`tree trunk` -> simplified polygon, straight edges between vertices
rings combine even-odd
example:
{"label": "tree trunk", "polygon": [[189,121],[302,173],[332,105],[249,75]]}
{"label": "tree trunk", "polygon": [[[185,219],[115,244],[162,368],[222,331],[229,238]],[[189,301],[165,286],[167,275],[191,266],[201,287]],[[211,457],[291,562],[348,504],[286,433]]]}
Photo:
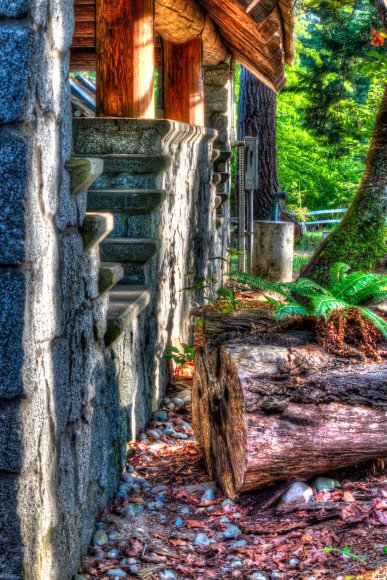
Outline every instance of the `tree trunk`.
{"label": "tree trunk", "polygon": [[373,270],[383,262],[386,254],[385,236],[386,232],[385,219],[387,208],[387,87],[386,87],[376,121],[363,179],[358,191],[342,221],[339,225],[320,245],[302,273],[302,275],[313,279],[322,284],[326,284],[330,266],[334,263],[340,261],[347,263],[354,269],[367,270]]}
{"label": "tree trunk", "polygon": [[208,342],[196,354],[192,409],[195,434],[204,449],[205,461],[211,476],[215,476],[228,496],[232,497],[276,482],[309,479],[317,475],[375,458],[384,456],[387,450],[387,363],[378,364],[364,363],[354,364],[324,352],[311,342],[310,334],[292,331],[261,334],[244,334],[243,339],[231,339],[218,346]]}
{"label": "tree trunk", "polygon": [[258,190],[254,192],[254,219],[264,220],[270,218],[273,197],[274,193],[279,192],[280,185],[277,173],[276,134],[276,94],[242,66],[241,75],[239,101],[238,137],[241,141],[247,136],[259,137],[259,185]]}

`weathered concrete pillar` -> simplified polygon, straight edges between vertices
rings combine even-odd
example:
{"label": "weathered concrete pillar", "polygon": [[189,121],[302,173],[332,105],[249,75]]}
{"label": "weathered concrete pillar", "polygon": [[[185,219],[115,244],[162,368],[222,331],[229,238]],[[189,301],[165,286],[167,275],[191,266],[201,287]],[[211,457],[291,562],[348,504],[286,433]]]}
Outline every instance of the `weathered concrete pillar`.
{"label": "weathered concrete pillar", "polygon": [[252,262],[252,274],[266,280],[278,282],[290,282],[292,278],[293,245],[294,243],[294,224],[289,222],[254,221],[254,238]]}
{"label": "weathered concrete pillar", "polygon": [[226,254],[226,249],[229,245],[229,229],[230,207],[229,199],[230,193],[230,175],[231,141],[232,109],[232,88],[230,63],[226,62],[217,65],[204,67],[204,85],[205,119],[206,126],[218,130],[218,136],[214,144],[214,167],[213,182],[216,186],[215,204],[217,209],[217,227],[222,240],[223,253]]}

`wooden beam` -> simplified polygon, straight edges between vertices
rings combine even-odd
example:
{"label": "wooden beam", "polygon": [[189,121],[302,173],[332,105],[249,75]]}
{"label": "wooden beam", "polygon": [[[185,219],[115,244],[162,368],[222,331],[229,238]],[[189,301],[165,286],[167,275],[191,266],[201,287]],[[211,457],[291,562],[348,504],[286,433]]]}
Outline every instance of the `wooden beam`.
{"label": "wooden beam", "polygon": [[202,66],[202,42],[200,36],[188,42],[178,45],[168,41],[164,41],[164,104],[165,118],[196,125],[204,126],[204,92]]}
{"label": "wooden beam", "polygon": [[96,68],[97,76],[96,115],[101,116],[147,118],[154,118],[154,0],[96,0]]}
{"label": "wooden beam", "polygon": [[224,45],[220,36],[211,19],[206,14],[205,25],[202,33],[203,49],[203,62],[205,66],[214,66],[220,63],[226,59],[228,55],[227,49]]}
{"label": "wooden beam", "polygon": [[196,0],[155,0],[155,25],[158,32],[164,40],[168,40],[177,44],[188,42],[202,33],[205,23],[205,19],[204,14]]}

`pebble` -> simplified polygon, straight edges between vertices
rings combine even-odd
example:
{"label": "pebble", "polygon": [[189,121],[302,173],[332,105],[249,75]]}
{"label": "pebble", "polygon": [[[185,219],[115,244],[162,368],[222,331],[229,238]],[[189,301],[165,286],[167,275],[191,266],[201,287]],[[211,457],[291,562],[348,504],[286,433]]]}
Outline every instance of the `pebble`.
{"label": "pebble", "polygon": [[297,558],[293,558],[289,560],[288,564],[291,566],[297,566],[299,562],[299,560]]}
{"label": "pebble", "polygon": [[168,570],[164,570],[159,572],[159,578],[162,580],[174,580],[177,578],[175,574],[172,571]]}
{"label": "pebble", "polygon": [[129,566],[129,571],[131,574],[135,574],[137,573],[139,569],[137,565],[133,565]]}
{"label": "pebble", "polygon": [[111,569],[106,572],[106,575],[110,576],[114,576],[120,578],[127,578],[127,574],[122,570],[117,568],[118,569]]}
{"label": "pebble", "polygon": [[289,503],[298,499],[302,499],[303,498],[305,502],[309,501],[313,495],[313,490],[309,485],[301,481],[297,481],[292,483],[290,487],[284,494],[280,499],[280,504],[285,504]]}
{"label": "pebble", "polygon": [[168,490],[168,486],[163,485],[159,485],[151,488],[151,493],[155,495],[159,493],[165,492]]}
{"label": "pebble", "polygon": [[132,484],[133,482],[133,480],[136,476],[137,475],[133,472],[122,473],[121,479],[124,483],[128,484]]}
{"label": "pebble", "polygon": [[194,544],[197,545],[204,545],[206,546],[210,544],[210,540],[207,535],[203,533],[199,533],[196,537],[194,541]]}
{"label": "pebble", "polygon": [[134,504],[130,504],[123,510],[122,515],[127,518],[134,518],[140,515],[144,509],[144,505]]}
{"label": "pebble", "polygon": [[182,399],[178,397],[177,397],[173,399],[172,398],[172,402],[176,407],[180,408],[185,406],[185,401]]}
{"label": "pebble", "polygon": [[163,435],[168,436],[173,436],[174,432],[175,433],[174,429],[168,429],[163,432]]}
{"label": "pebble", "polygon": [[159,439],[160,437],[160,433],[155,430],[149,430],[151,431],[147,431],[147,435],[150,437],[152,437],[156,439]]}
{"label": "pebble", "polygon": [[222,523],[230,523],[230,521],[228,517],[227,516],[223,516],[218,520]]}
{"label": "pebble", "polygon": [[175,432],[171,434],[171,438],[172,437],[176,439],[188,439],[188,435],[183,433],[181,433]]}
{"label": "pebble", "polygon": [[124,559],[120,561],[119,564],[121,566],[126,566],[128,563],[129,562],[125,559]]}
{"label": "pebble", "polygon": [[135,565],[137,564],[137,560],[134,558],[130,558],[127,560],[127,564],[130,565]]}
{"label": "pebble", "polygon": [[175,526],[178,527],[183,527],[184,525],[183,519],[181,517],[177,517],[175,521]]}
{"label": "pebble", "polygon": [[116,550],[110,550],[107,555],[108,558],[113,559],[118,558],[119,554],[120,553]]}
{"label": "pebble", "polygon": [[179,398],[180,398],[186,402],[191,402],[192,398],[192,392],[189,390],[183,390],[185,391],[181,391],[180,394]]}
{"label": "pebble", "polygon": [[98,521],[95,523],[95,527],[99,530],[104,529],[105,527],[105,523],[101,521]]}
{"label": "pebble", "polygon": [[190,509],[188,507],[184,507],[180,510],[182,514],[188,514],[190,513]]}
{"label": "pebble", "polygon": [[159,521],[161,522],[165,522],[167,519],[167,517],[163,514],[159,514]]}
{"label": "pebble", "polygon": [[327,490],[331,490],[337,487],[340,487],[340,483],[337,481],[333,479],[326,477],[317,477],[312,483],[312,484],[316,489],[318,491]]}
{"label": "pebble", "polygon": [[95,546],[101,546],[105,545],[108,541],[108,537],[106,533],[103,529],[99,529],[93,534],[92,543]]}
{"label": "pebble", "polygon": [[225,531],[223,533],[223,537],[227,539],[235,539],[239,537],[242,533],[242,531],[236,526],[232,524],[228,524]]}
{"label": "pebble", "polygon": [[179,422],[180,427],[188,430],[192,430],[192,426],[188,423],[182,420],[180,420],[180,424]]}
{"label": "pebble", "polygon": [[171,410],[175,409],[175,405],[172,403],[171,403],[167,405],[167,408]]}
{"label": "pebble", "polygon": [[163,402],[165,405],[169,404],[171,401],[171,399],[167,397],[164,397]]}
{"label": "pebble", "polygon": [[247,541],[245,540],[239,540],[234,542],[233,541],[230,545],[230,548],[235,548],[242,547],[247,545]]}
{"label": "pebble", "polygon": [[229,499],[225,499],[221,504],[221,506],[225,511],[229,511],[229,508],[233,507],[236,505],[233,501]]}
{"label": "pebble", "polygon": [[267,576],[260,572],[256,572],[248,576],[248,580],[267,580]]}
{"label": "pebble", "polygon": [[239,559],[235,559],[234,561],[230,563],[230,567],[233,568],[239,567],[243,566],[243,561],[242,561]]}
{"label": "pebble", "polygon": [[206,501],[211,501],[215,500],[215,494],[213,490],[208,488],[202,496],[200,501],[202,503]]}
{"label": "pebble", "polygon": [[168,413],[165,411],[160,410],[153,413],[152,414],[151,420],[154,422],[164,422],[168,420]]}

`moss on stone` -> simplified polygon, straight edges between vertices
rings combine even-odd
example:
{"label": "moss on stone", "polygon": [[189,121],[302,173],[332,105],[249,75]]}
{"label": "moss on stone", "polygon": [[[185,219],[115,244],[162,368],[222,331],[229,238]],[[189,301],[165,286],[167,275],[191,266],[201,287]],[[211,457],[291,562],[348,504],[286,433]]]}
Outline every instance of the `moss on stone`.
{"label": "moss on stone", "polygon": [[87,182],[90,177],[91,173],[91,161],[88,159],[84,159],[72,157],[66,164],[65,166],[70,176],[70,190],[72,195],[76,195],[76,194],[81,192],[83,188],[83,184]]}

